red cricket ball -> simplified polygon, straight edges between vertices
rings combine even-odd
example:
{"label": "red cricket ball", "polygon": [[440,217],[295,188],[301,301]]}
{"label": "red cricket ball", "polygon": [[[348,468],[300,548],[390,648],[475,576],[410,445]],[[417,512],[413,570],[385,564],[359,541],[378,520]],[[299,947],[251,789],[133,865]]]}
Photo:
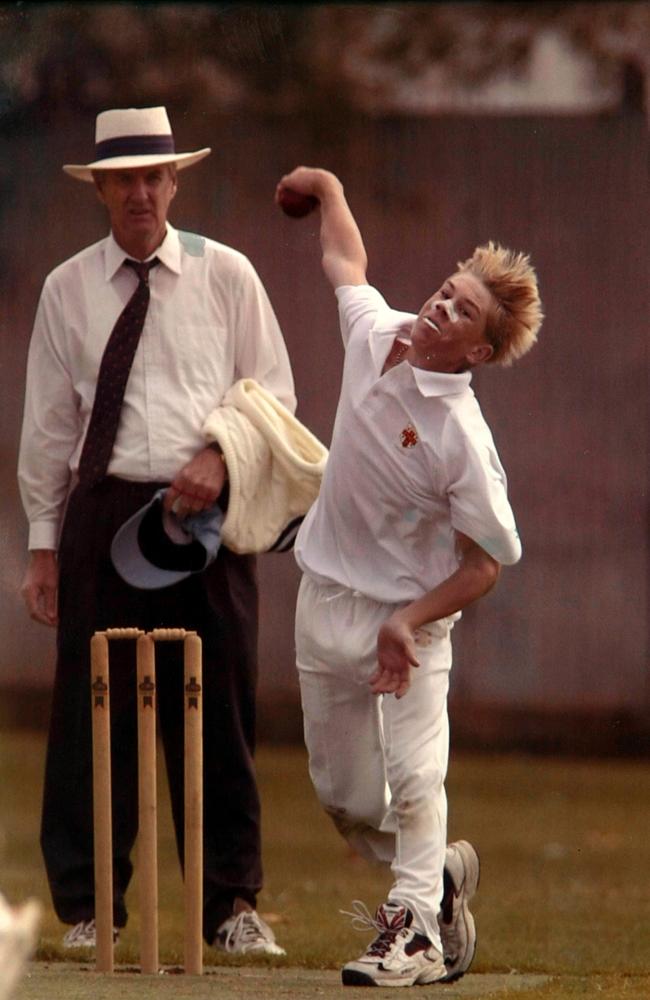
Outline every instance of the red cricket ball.
{"label": "red cricket ball", "polygon": [[305,216],[316,209],[319,204],[319,199],[312,195],[306,195],[286,187],[280,190],[278,197],[278,203],[285,214],[293,218],[300,218]]}

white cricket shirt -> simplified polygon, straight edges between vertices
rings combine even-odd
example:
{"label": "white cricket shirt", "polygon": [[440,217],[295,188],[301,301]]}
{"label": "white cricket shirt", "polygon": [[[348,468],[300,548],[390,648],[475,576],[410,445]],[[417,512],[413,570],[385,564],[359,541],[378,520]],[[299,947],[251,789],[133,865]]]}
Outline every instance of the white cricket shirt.
{"label": "white cricket shirt", "polygon": [[302,524],[294,551],[300,568],[320,582],[340,584],[380,602],[410,602],[432,589],[456,570],[455,529],[471,537],[501,564],[514,564],[521,556],[521,547],[507,493],[506,479],[489,430],[470,385],[471,375],[427,372],[404,361],[381,376],[382,367],[397,333],[402,335],[414,317],[393,311],[376,289],[368,285],[337,288],[341,327],[346,353],[341,391],[329,457],[319,497]]}
{"label": "white cricket shirt", "polygon": [[[238,378],[253,377],[292,411],[296,408],[293,381],[285,344],[264,287],[247,257],[230,248],[200,236],[179,232],[168,224],[166,238],[154,254],[161,262],[150,271],[150,304],[126,389],[118,431],[108,473],[133,481],[168,481],[206,444],[201,430],[203,422]],[[110,235],[57,267],[47,278],[42,291],[29,350],[25,407],[19,462],[19,480],[23,502],[30,525],[29,548],[56,548],[63,510],[72,474],[76,471],[93,404],[99,363],[116,320],[134,291],[138,280],[133,270],[122,265],[127,255]]]}

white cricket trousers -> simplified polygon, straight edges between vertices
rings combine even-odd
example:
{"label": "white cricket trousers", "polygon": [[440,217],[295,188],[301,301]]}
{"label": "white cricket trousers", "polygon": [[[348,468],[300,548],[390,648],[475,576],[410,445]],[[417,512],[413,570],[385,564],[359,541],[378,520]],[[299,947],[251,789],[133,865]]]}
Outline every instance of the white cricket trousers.
{"label": "white cricket trousers", "polygon": [[403,698],[371,694],[368,680],[377,667],[376,647],[379,628],[395,609],[337,585],[322,585],[303,574],[298,597],[296,620],[296,650],[310,775],[320,801],[343,836],[365,858],[390,864],[395,879],[388,899],[407,905],[414,914],[414,925],[441,950],[437,918],[443,891],[443,872],[446,844],[447,806],[444,784],[448,761],[449,735],[447,700],[451,655],[450,626],[446,620],[427,624],[415,634],[420,667],[412,669],[411,686]]}

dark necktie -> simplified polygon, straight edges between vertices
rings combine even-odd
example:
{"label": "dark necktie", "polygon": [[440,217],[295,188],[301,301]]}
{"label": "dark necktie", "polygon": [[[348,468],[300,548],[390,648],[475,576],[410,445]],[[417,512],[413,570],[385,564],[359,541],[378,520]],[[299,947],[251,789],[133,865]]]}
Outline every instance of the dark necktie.
{"label": "dark necktie", "polygon": [[105,475],[111,457],[127,382],[144,324],[150,298],[149,271],[159,261],[141,262],[128,259],[123,262],[135,270],[139,279],[138,286],[115,323],[103,354],[97,379],[95,398],[90,420],[80,459],[78,472],[79,482],[90,488],[101,481]]}

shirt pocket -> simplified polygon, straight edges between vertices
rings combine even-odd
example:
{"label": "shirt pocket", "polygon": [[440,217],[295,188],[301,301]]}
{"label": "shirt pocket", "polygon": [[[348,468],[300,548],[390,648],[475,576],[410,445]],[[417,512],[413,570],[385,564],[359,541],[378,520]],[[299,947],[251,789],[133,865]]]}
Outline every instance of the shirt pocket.
{"label": "shirt pocket", "polygon": [[176,343],[179,373],[180,378],[189,386],[217,388],[222,394],[232,384],[234,366],[229,338],[225,327],[216,324],[182,324],[177,327],[177,339]]}

